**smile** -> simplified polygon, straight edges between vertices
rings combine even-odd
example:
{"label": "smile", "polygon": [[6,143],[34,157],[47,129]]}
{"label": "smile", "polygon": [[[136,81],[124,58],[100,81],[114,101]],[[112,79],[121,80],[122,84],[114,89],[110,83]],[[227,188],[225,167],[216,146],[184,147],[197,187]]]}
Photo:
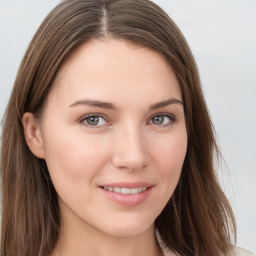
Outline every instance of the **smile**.
{"label": "smile", "polygon": [[113,202],[124,207],[134,207],[139,205],[146,201],[147,199],[150,195],[155,186],[155,184],[144,182],[139,181],[137,182],[122,182],[103,184],[99,187],[105,196]]}
{"label": "smile", "polygon": [[103,187],[105,191],[106,190],[112,192],[118,193],[121,194],[137,194],[143,192],[148,188],[146,187],[131,188],[119,187]]}

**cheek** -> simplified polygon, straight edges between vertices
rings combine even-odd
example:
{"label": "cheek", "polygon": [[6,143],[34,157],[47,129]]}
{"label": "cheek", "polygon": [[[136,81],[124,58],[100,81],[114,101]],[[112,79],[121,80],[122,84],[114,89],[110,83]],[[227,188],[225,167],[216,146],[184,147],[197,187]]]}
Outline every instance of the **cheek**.
{"label": "cheek", "polygon": [[179,136],[177,134],[173,134],[167,137],[163,140],[158,140],[158,144],[155,144],[154,151],[151,151],[152,155],[155,165],[153,169],[157,171],[159,184],[158,189],[159,193],[156,199],[160,198],[163,200],[158,201],[159,207],[159,214],[165,206],[171,197],[174,192],[177,185],[179,181],[187,149],[187,137],[185,132]]}
{"label": "cheek", "polygon": [[105,150],[104,146],[100,141],[93,138],[80,133],[75,133],[70,129],[66,129],[62,128],[62,129],[51,130],[50,134],[45,141],[45,159],[51,176],[54,182],[60,184],[73,184],[77,183],[78,184],[86,181],[90,181],[97,173],[106,160],[108,150]]}
{"label": "cheek", "polygon": [[187,149],[187,136],[185,132],[175,136],[171,136],[161,143],[158,143],[158,145],[155,149],[154,154],[155,160],[158,164],[159,168],[160,171],[161,169],[161,175],[169,182],[174,182],[174,183],[178,182],[179,177],[181,172]]}
{"label": "cheek", "polygon": [[178,162],[183,159],[184,159],[187,149],[187,135],[185,131],[183,132],[179,132],[172,134],[164,139],[165,140],[159,140],[160,142],[157,147],[158,149],[159,155],[162,155],[163,158],[168,158],[167,155],[169,156],[169,159],[175,162],[177,161]]}

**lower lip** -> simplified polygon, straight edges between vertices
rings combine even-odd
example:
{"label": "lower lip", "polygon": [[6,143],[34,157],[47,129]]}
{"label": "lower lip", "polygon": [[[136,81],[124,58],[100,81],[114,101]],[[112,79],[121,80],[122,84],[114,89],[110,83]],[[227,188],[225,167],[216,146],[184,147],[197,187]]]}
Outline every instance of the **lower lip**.
{"label": "lower lip", "polygon": [[148,187],[145,191],[135,194],[124,194],[108,191],[101,187],[100,188],[104,193],[107,197],[116,203],[120,205],[128,207],[137,206],[143,203],[148,197],[153,187],[152,185],[152,187]]}

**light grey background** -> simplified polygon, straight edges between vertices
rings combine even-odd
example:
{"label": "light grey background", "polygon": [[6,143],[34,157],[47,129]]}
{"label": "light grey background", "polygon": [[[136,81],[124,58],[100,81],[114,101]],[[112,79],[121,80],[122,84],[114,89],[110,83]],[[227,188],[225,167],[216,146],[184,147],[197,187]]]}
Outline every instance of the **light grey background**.
{"label": "light grey background", "polygon": [[[182,30],[190,45],[198,64],[205,95],[217,134],[219,144],[227,164],[228,168],[224,166],[220,170],[220,175],[223,187],[234,208],[238,226],[238,245],[256,252],[256,116],[256,0],[195,0],[191,1],[185,0],[155,0],[160,6],[164,8]],[[55,0],[0,0],[0,118],[2,118],[21,59],[33,35],[45,16],[59,1]]]}

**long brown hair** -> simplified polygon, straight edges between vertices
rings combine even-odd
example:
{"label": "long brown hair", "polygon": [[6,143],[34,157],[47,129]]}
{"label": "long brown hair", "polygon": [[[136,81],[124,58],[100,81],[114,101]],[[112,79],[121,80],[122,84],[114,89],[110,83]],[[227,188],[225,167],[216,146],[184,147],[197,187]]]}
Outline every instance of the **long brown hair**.
{"label": "long brown hair", "polygon": [[198,71],[193,56],[185,39],[175,24],[162,9],[149,0],[67,0],[61,2],[46,18],[36,33],[26,52],[20,67],[3,121],[1,160],[2,198],[1,256],[42,256],[49,255],[57,241],[60,228],[58,201],[57,195],[50,178],[45,161],[33,155],[26,144],[21,120],[24,112],[31,112],[40,117],[44,102],[52,86],[54,79],[64,60],[80,45],[94,39],[110,38],[126,40],[155,49],[165,57],[176,74],[182,91],[183,96],[188,137],[188,148],[182,171],[181,177],[176,189],[165,208],[156,220],[156,226],[166,245],[171,249],[185,256],[200,255],[216,256],[227,253],[236,231],[234,217],[230,206],[218,183],[215,170],[214,164],[218,151],[214,137],[213,129],[202,93]]}

